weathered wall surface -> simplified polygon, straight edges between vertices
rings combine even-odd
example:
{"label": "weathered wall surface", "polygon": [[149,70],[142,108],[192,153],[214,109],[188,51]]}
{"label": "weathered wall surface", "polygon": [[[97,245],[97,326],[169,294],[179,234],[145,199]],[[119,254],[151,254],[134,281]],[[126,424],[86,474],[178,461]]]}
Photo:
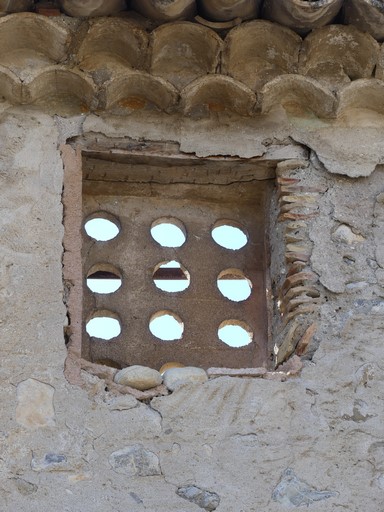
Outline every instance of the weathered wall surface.
{"label": "weathered wall surface", "polygon": [[[148,405],[128,396],[112,396],[101,380],[83,373],[88,385],[87,391],[67,383],[63,373],[66,351],[63,331],[66,321],[62,281],[62,203],[63,171],[58,144],[81,133],[82,118],[58,120],[33,110],[11,109],[2,112],[0,128],[0,173],[1,241],[0,294],[1,308],[0,341],[1,367],[0,490],[1,510],[90,512],[113,511],[187,512],[202,509],[229,512],[279,511],[308,504],[312,512],[338,510],[377,512],[382,506],[384,487],[384,449],[383,404],[384,389],[383,340],[384,319],[383,202],[383,171],[378,167],[369,177],[354,179],[329,174],[314,158],[306,171],[327,184],[320,206],[320,214],[310,224],[309,235],[313,245],[311,263],[325,291],[316,338],[319,347],[311,361],[307,361],[300,377],[283,382],[222,377],[200,385],[183,387],[166,397],[155,398]],[[109,120],[109,131],[133,132],[137,122],[118,120],[114,125]],[[140,130],[164,138],[167,130],[149,125]],[[96,131],[97,118],[85,121],[85,130]],[[228,135],[228,127],[217,127],[217,140]],[[186,136],[183,144],[198,146],[199,132],[194,140]],[[249,128],[246,147],[253,145]]]}

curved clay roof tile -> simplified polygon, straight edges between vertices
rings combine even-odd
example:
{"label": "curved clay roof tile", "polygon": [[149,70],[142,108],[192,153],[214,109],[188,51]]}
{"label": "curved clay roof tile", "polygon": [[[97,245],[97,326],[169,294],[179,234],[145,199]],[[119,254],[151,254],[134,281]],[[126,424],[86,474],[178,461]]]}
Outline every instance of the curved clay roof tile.
{"label": "curved clay roof tile", "polygon": [[58,97],[62,96],[67,97],[73,96],[90,108],[96,107],[96,90],[93,81],[77,70],[72,70],[68,69],[63,66],[50,66],[39,73],[28,82],[23,83],[23,103],[30,103],[37,102],[41,100],[45,101],[47,98]]}
{"label": "curved clay roof tile", "polygon": [[[125,11],[124,16],[135,19],[139,18],[132,10],[159,23],[172,21],[192,19],[216,31],[228,30],[242,21],[258,18],[269,20],[291,29],[302,35],[309,33],[313,29],[328,25],[337,19],[340,23],[354,25],[362,31],[366,31],[379,41],[384,41],[384,0],[56,0],[62,12],[73,17],[95,17],[117,15],[121,11]],[[35,7],[37,12],[56,15],[55,8],[50,12],[51,8],[46,6],[44,0],[0,0],[0,14],[19,13],[24,14]],[[139,17],[140,21],[146,22]]]}
{"label": "curved clay roof tile", "polygon": [[317,0],[313,1],[303,0],[265,0],[263,8],[263,17],[270,20],[286,26],[301,34],[307,33],[314,28],[323,26],[329,23],[336,17],[342,6],[343,0]]}
{"label": "curved clay roof tile", "polygon": [[[85,67],[91,68],[99,65],[100,69],[106,64],[106,60],[115,60],[126,66],[137,69],[144,69],[146,66],[146,54],[148,46],[148,36],[145,30],[126,20],[119,18],[108,17],[97,20],[90,28],[80,47],[78,54],[79,60],[85,63]],[[87,61],[91,65],[87,66]],[[104,57],[108,55],[107,59]]]}
{"label": "curved clay roof tile", "polygon": [[341,90],[339,94],[339,101],[338,114],[340,115],[349,109],[360,108],[368,109],[381,114],[384,115],[384,84],[381,80],[373,79],[360,79],[352,83]]}
{"label": "curved clay roof tile", "polygon": [[160,110],[167,112],[173,108],[178,99],[178,93],[172,85],[161,78],[151,76],[150,74],[138,71],[129,71],[124,74],[117,77],[105,84],[105,108],[109,109],[119,104],[119,106],[135,110],[144,108],[148,105],[154,105]]}
{"label": "curved clay roof tile", "polygon": [[124,0],[59,0],[59,4],[63,12],[71,16],[85,17],[98,16],[105,16],[115,14],[122,10],[127,6]]}
{"label": "curved clay roof tile", "polygon": [[70,38],[69,31],[48,17],[31,13],[21,13],[19,14],[13,14],[0,18],[0,55],[4,54],[8,54],[16,50],[25,49],[29,51],[33,50],[46,56],[54,62],[59,62],[66,58],[67,46]]}
{"label": "curved clay roof tile", "polygon": [[302,40],[296,33],[288,29],[264,20],[255,20],[238,26],[230,31],[225,41],[225,48],[223,60],[223,72],[244,83],[253,90],[260,90],[265,83],[282,74],[293,73],[297,71],[299,53]]}
{"label": "curved clay roof tile", "polygon": [[211,112],[230,111],[234,112],[243,116],[248,116],[252,114],[256,101],[256,97],[254,93],[243,84],[229,77],[221,75],[207,75],[207,76],[199,78],[187,86],[181,93],[183,108],[185,113],[190,114],[206,115]]}
{"label": "curved clay roof tile", "polygon": [[331,25],[315,30],[307,36],[303,44],[300,61],[300,71],[304,74],[311,76],[317,79],[327,79],[331,83],[346,83],[352,80],[371,77],[378,61],[379,51],[379,44],[369,34],[361,32],[354,26],[336,25]]}
{"label": "curved clay roof tile", "polygon": [[380,41],[384,41],[384,5],[382,1],[374,0],[345,0],[343,10],[344,22],[355,25],[361,30],[369,33],[376,39]]}
{"label": "curved clay roof tile", "polygon": [[193,17],[196,13],[196,7],[195,0],[132,0],[132,8],[144,16],[159,21],[170,21],[188,19]]}
{"label": "curved clay roof tile", "polygon": [[189,22],[175,22],[161,26],[152,32],[152,50],[151,73],[166,79],[176,87],[181,89],[200,76],[215,72],[219,64],[223,40],[213,31],[200,25]]}
{"label": "curved clay roof tile", "polygon": [[213,21],[229,21],[236,18],[247,19],[251,19],[257,17],[259,13],[259,9],[261,4],[261,0],[200,0],[199,5],[199,11],[202,16]]}
{"label": "curved clay roof tile", "polygon": [[261,103],[262,113],[267,113],[280,103],[286,110],[294,113],[313,112],[320,118],[327,118],[335,116],[336,98],[330,91],[315,80],[298,75],[283,75],[267,83],[261,91]]}
{"label": "curved clay roof tile", "polygon": [[22,102],[22,98],[21,81],[12,71],[0,65],[0,97],[2,97],[14,104],[18,104]]}

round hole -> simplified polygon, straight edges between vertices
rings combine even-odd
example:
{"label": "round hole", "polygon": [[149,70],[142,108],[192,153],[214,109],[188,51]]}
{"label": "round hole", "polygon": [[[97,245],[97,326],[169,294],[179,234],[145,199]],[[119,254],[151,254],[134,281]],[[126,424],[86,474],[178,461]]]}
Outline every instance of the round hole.
{"label": "round hole", "polygon": [[177,315],[170,311],[160,311],[151,316],[149,324],[149,329],[153,335],[161,340],[166,341],[172,341],[181,339],[184,329],[184,325],[181,319]]}
{"label": "round hole", "polygon": [[221,272],[217,279],[217,285],[219,290],[223,296],[232,301],[239,302],[248,299],[251,293],[252,289],[252,284],[250,280],[244,275],[242,271],[238,269],[231,268]]}
{"label": "round hole", "polygon": [[227,249],[234,250],[239,250],[247,244],[248,240],[248,236],[245,229],[238,223],[234,221],[228,220],[221,220],[216,222],[212,230],[212,237],[217,244]]}
{"label": "round hole", "polygon": [[181,247],[185,243],[186,239],[186,231],[184,226],[180,220],[173,218],[160,218],[153,222],[151,228],[151,234],[153,238],[157,243],[163,247],[174,247],[172,248]]}
{"label": "round hole", "polygon": [[116,314],[112,312],[103,310],[95,312],[86,324],[86,330],[89,336],[97,338],[108,341],[116,337],[121,333],[121,329],[120,322]]}
{"label": "round hole", "polygon": [[190,283],[190,274],[181,264],[174,260],[170,261],[164,262],[156,266],[153,275],[153,279],[156,287],[163,291],[170,292],[178,292],[183,291],[189,287]]}
{"label": "round hole", "polygon": [[119,222],[113,216],[106,212],[97,212],[87,219],[84,225],[85,230],[88,236],[92,238],[97,241],[107,241],[111,240],[117,236],[120,231]]}
{"label": "round hole", "polygon": [[88,272],[86,282],[88,287],[91,291],[95,293],[106,294],[112,293],[116,291],[121,287],[122,281],[120,273],[116,268],[109,264],[97,264],[92,266]]}
{"label": "round hole", "polygon": [[251,343],[253,338],[253,334],[251,330],[247,324],[241,321],[235,320],[226,320],[220,324],[218,331],[218,336],[221,341],[227,345],[231,347],[236,348],[247,346]]}

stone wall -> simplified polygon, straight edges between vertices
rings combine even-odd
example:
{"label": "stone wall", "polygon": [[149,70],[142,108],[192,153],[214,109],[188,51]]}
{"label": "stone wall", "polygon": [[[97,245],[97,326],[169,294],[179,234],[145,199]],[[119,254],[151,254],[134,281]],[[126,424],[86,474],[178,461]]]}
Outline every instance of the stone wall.
{"label": "stone wall", "polygon": [[[109,392],[103,380],[82,371],[83,387],[69,383],[64,376],[66,353],[64,332],[67,316],[62,278],[63,240],[63,167],[59,146],[75,138],[93,135],[158,140],[177,140],[184,151],[201,155],[233,153],[251,157],[260,152],[261,141],[273,136],[279,140],[284,162],[291,143],[267,123],[256,126],[242,119],[195,122],[166,118],[160,123],[139,118],[51,117],[36,110],[3,106],[0,125],[1,287],[1,318],[0,331],[2,419],[1,423],[0,490],[2,510],[90,512],[113,511],[187,512],[201,509],[228,512],[278,511],[306,505],[313,511],[348,510],[352,512],[381,510],[384,487],[384,435],[382,426],[384,375],[382,339],[384,326],[383,237],[383,171],[379,165],[369,176],[353,178],[334,173],[345,165],[354,176],[353,162],[339,162],[348,144],[352,144],[345,129],[339,154],[335,145],[327,157],[327,144],[315,137],[315,128],[300,133],[312,152],[308,166],[294,171],[307,187],[322,188],[317,198],[317,215],[309,220],[307,231],[311,271],[315,273],[322,300],[318,305],[313,349],[307,356],[300,376],[279,380],[221,377],[202,384],[181,387],[170,395],[139,402],[132,396]],[[316,156],[320,152],[323,162],[335,167],[330,174]],[[369,145],[368,134],[364,142],[364,152]],[[290,129],[297,139],[298,128]]]}

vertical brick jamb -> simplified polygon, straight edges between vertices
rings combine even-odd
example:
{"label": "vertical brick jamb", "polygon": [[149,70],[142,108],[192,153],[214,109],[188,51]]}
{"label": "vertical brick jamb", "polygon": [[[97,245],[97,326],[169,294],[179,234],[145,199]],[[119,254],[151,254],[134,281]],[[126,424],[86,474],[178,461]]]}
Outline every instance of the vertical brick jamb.
{"label": "vertical brick jamb", "polygon": [[68,325],[66,329],[66,334],[68,354],[66,359],[64,372],[67,379],[71,384],[82,385],[80,373],[81,365],[82,309],[83,300],[82,281],[81,235],[82,223],[82,159],[80,150],[76,150],[68,145],[62,145],[60,149],[64,168],[64,184],[62,197],[64,224],[64,234],[63,275],[65,298],[68,314]]}
{"label": "vertical brick jamb", "polygon": [[324,190],[320,187],[305,185],[304,173],[308,173],[309,161],[287,161],[279,163],[276,170],[278,216],[277,221],[282,227],[285,270],[277,283],[274,292],[277,301],[279,320],[275,326],[274,339],[274,351],[276,367],[285,361],[294,354],[301,356],[305,354],[317,328],[316,321],[322,299],[321,294],[322,290],[319,284],[317,275],[312,271],[310,263],[313,244],[309,236],[309,227],[311,222],[319,213],[319,200]]}

